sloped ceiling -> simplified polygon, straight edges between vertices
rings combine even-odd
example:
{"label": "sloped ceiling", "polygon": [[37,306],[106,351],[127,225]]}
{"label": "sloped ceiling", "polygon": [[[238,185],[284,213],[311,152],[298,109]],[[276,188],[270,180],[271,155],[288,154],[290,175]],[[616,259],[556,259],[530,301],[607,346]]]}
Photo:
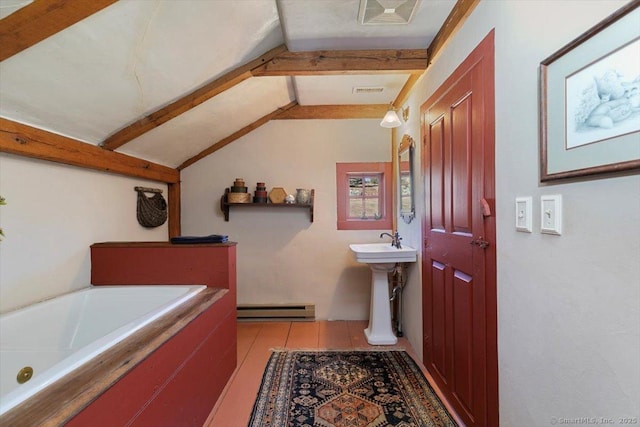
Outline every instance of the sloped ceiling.
{"label": "sloped ceiling", "polygon": [[[421,0],[412,22],[406,25],[372,26],[357,23],[360,0],[120,0],[50,37],[0,62],[0,116],[98,146],[115,133],[282,44],[290,51],[376,49],[426,49],[455,5],[455,0]],[[409,77],[409,73],[375,74],[322,75],[251,77],[122,145],[117,151],[175,168],[213,144],[293,101],[301,105],[386,104],[395,99]],[[0,0],[0,11],[5,14],[29,3],[20,0]],[[383,87],[380,93],[354,94],[353,87]]]}

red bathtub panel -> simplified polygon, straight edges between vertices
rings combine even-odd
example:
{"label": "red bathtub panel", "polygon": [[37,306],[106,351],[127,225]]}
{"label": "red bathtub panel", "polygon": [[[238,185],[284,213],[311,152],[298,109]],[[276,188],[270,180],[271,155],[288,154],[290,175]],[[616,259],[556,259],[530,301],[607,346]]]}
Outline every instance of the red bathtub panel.
{"label": "red bathtub panel", "polygon": [[[189,406],[194,413],[201,414],[206,418],[236,366],[236,334],[235,299],[231,298],[229,293],[210,307],[206,312],[199,316],[179,333],[154,352],[67,424],[73,426],[105,426],[124,425],[159,398],[163,398],[167,391],[186,402],[194,400],[193,391],[203,389],[209,398],[206,404],[196,399],[196,403]],[[185,368],[194,365],[190,360],[197,360],[198,369],[220,370],[225,373],[214,381],[196,376],[190,376],[187,386],[177,389],[168,387],[184,375]],[[174,401],[175,407],[158,408],[164,418],[182,406]],[[211,369],[198,362],[204,357],[209,357],[209,363],[217,368]],[[200,343],[215,343],[215,351]],[[222,362],[222,356],[230,351],[229,361]]]}
{"label": "red bathtub panel", "polygon": [[202,426],[227,382],[235,368],[236,362],[235,348],[221,348],[220,343],[228,342],[234,333],[235,325],[230,322],[227,322],[205,341],[200,350],[189,359],[177,375],[173,377],[160,394],[146,406],[143,412],[134,419],[133,426]]}
{"label": "red bathtub panel", "polygon": [[120,245],[112,243],[106,244],[96,244],[91,246],[91,283],[95,285],[109,285],[132,284],[138,285],[155,284],[202,284],[212,287],[220,287],[229,288],[235,295],[236,277],[236,250],[235,245],[202,245],[196,246],[174,245],[160,242],[152,246],[139,247],[124,243]]}
{"label": "red bathtub panel", "polygon": [[229,289],[228,293],[133,369],[69,422],[67,426],[111,426],[132,423],[141,426],[200,426],[206,419],[236,367],[237,350],[236,323],[236,244],[218,245],[172,245],[166,242],[136,243],[98,243],[91,247],[92,273],[92,285],[198,284]]}

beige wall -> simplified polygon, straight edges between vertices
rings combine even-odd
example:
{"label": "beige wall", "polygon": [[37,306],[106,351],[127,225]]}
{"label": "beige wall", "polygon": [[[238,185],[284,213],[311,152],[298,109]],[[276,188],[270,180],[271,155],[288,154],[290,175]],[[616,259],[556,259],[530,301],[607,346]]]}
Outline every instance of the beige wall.
{"label": "beige wall", "polygon": [[[371,274],[367,266],[355,262],[348,246],[351,243],[379,241],[380,231],[337,231],[335,162],[368,162],[391,161],[390,131],[379,126],[377,120],[304,120],[272,121],[182,171],[182,229],[184,234],[225,234],[238,243],[238,300],[239,304],[256,303],[286,303],[315,302],[317,319],[368,319]],[[238,176],[243,178],[252,193],[257,182],[265,182],[269,191],[273,187],[284,187],[288,193],[295,193],[296,188],[315,188],[315,219],[311,224],[306,210],[254,209],[231,209],[229,222],[225,222],[219,207],[220,197]]]}
{"label": "beige wall", "polygon": [[[582,417],[619,417],[640,415],[640,186],[639,175],[614,177],[541,185],[538,179],[538,66],[541,61],[620,7],[624,2],[602,1],[485,1],[481,2],[464,26],[423,77],[408,100],[412,113],[409,123],[396,130],[398,137],[407,132],[419,141],[419,107],[491,29],[495,27],[496,59],[496,159],[500,408],[501,426],[541,426]],[[419,277],[417,266],[412,272],[405,296],[405,332],[416,349],[421,349],[421,318]],[[560,237],[540,234],[540,194],[561,194],[564,199],[564,233]],[[515,232],[514,201],[518,196],[532,196],[534,201],[534,232],[530,234]],[[415,222],[407,226],[400,222],[400,233],[419,247],[420,224]],[[424,197],[418,202],[418,215],[422,215]]]}
{"label": "beige wall", "polygon": [[136,194],[132,187],[139,185],[164,189],[166,197],[166,185],[157,183],[0,153],[0,194],[7,199],[7,205],[0,207],[0,223],[6,236],[0,244],[0,313],[90,285],[90,244],[102,241],[158,241],[167,239],[167,225],[152,229],[146,229],[139,225],[136,218]]}

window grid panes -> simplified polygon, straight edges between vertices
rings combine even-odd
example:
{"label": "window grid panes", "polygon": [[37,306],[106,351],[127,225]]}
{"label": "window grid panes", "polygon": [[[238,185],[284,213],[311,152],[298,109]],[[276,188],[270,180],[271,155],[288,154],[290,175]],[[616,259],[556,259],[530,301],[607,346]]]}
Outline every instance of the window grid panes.
{"label": "window grid panes", "polygon": [[382,202],[383,174],[379,173],[358,173],[358,174],[348,174],[348,219],[367,220],[379,220],[382,216],[383,207]]}

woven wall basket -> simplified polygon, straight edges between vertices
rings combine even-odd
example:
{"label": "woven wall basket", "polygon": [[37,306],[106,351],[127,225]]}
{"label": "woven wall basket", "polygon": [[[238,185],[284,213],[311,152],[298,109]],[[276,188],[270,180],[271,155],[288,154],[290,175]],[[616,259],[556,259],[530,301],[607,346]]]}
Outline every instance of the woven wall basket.
{"label": "woven wall basket", "polygon": [[[141,226],[148,228],[155,228],[165,223],[168,215],[167,204],[161,193],[163,190],[138,187],[134,187],[138,194],[137,197],[137,219]],[[151,197],[147,197],[146,192],[154,193]]]}

